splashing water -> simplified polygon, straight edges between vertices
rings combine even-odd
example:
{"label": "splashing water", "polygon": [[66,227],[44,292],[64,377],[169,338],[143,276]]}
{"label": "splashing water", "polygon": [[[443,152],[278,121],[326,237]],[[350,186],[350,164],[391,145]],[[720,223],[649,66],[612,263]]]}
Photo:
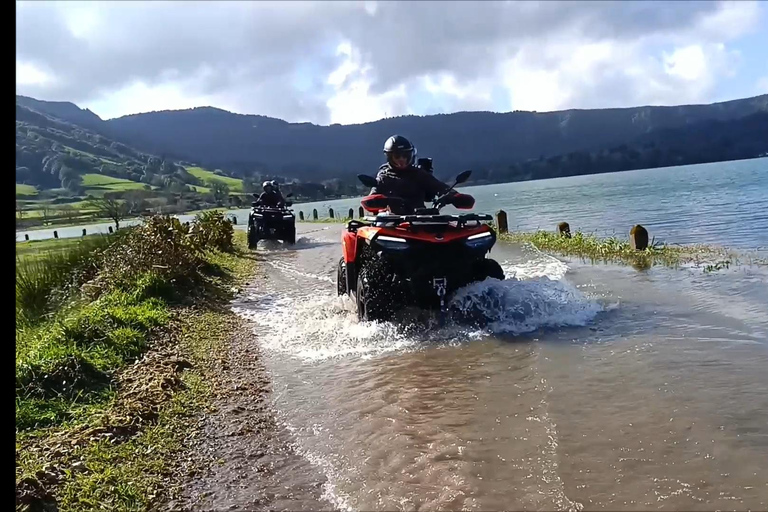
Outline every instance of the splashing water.
{"label": "splashing water", "polygon": [[[591,321],[604,308],[562,279],[568,270],[566,263],[540,253],[532,259],[518,264],[503,263],[505,274],[512,277],[502,281],[491,279],[470,285],[458,291],[449,302],[452,322],[439,328],[421,323],[380,322],[358,322],[354,301],[347,296],[319,295],[316,288],[299,296],[276,295],[267,293],[250,295],[248,307],[235,308],[239,314],[255,323],[254,333],[259,335],[264,348],[306,361],[319,361],[332,358],[356,356],[364,359],[395,351],[417,350],[436,345],[454,345],[492,334],[524,334],[543,328],[582,326]],[[323,281],[332,281],[327,277],[298,271],[287,264],[268,262],[279,271]]]}

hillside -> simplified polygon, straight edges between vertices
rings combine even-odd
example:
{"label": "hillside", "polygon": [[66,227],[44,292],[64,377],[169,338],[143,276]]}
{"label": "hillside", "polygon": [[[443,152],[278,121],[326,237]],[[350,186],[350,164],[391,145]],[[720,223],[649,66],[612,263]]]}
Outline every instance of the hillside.
{"label": "hillside", "polygon": [[[318,126],[308,123],[297,124],[257,115],[241,115],[210,107],[136,114],[101,122],[99,132],[145,151],[197,162],[208,168],[222,168],[241,177],[256,172],[268,172],[304,179],[350,178],[358,172],[373,172],[382,161],[381,148],[384,140],[393,133],[400,133],[414,139],[421,155],[434,157],[437,175],[446,176],[467,168],[482,170],[506,168],[513,164],[577,152],[590,152],[631,143],[645,136],[665,130],[686,130],[700,123],[712,121],[726,122],[768,110],[768,94],[756,97],[706,105],[558,111],[541,113],[520,111],[508,113],[472,112],[424,116],[406,116],[357,125]],[[68,109],[53,103],[50,108],[65,116],[88,117],[89,123],[94,121],[90,113],[71,105]],[[18,98],[20,104],[30,104],[36,99]],[[48,108],[48,102],[36,102],[37,108]]]}
{"label": "hillside", "polygon": [[[27,226],[47,222],[55,219],[73,221],[92,213],[87,202],[95,198],[105,197],[131,201],[138,213],[148,208],[159,207],[171,211],[227,203],[227,192],[243,193],[242,181],[190,166],[190,170],[201,171],[197,175],[175,161],[141,151],[49,113],[45,113],[16,103],[16,178],[17,224]],[[70,118],[80,118],[83,123],[90,124],[103,122],[94,114],[81,110],[69,103],[45,103],[45,109]],[[230,190],[210,189],[214,180],[227,185]],[[34,107],[38,108],[45,102],[35,102]]]}

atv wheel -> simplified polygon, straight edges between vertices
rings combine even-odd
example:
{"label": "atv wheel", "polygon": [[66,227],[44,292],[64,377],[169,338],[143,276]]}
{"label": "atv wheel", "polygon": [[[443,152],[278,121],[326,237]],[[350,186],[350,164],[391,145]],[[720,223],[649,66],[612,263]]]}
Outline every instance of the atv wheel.
{"label": "atv wheel", "polygon": [[257,226],[251,225],[248,230],[248,249],[256,249],[258,244],[259,239]]}
{"label": "atv wheel", "polygon": [[346,281],[347,277],[347,271],[346,264],[343,257],[339,261],[337,269],[337,291],[338,297],[347,293]]}
{"label": "atv wheel", "polygon": [[388,273],[382,270],[372,270],[370,267],[363,270],[358,277],[357,284],[356,301],[357,305],[358,317],[359,321],[386,321],[390,319],[395,309],[397,291],[392,288],[392,281],[387,279]]}
{"label": "atv wheel", "polygon": [[284,240],[287,243],[292,245],[295,244],[296,237],[295,228],[290,228],[286,230],[286,234]]}
{"label": "atv wheel", "polygon": [[478,281],[482,281],[488,278],[492,278],[501,280],[505,279],[504,271],[498,262],[489,258],[484,258],[478,262],[476,270],[476,278]]}

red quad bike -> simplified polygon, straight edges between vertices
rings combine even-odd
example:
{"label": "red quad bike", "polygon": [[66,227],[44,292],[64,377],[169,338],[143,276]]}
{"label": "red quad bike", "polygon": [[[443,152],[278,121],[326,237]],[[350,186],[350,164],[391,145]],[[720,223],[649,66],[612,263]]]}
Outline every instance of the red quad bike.
{"label": "red quad bike", "polygon": [[[402,199],[376,194],[365,197],[361,202],[364,209],[377,215],[367,216],[363,221],[351,220],[342,236],[343,257],[339,260],[337,280],[338,295],[348,294],[355,297],[359,320],[388,321],[401,307],[412,306],[426,310],[439,310],[441,321],[446,316],[446,296],[469,284],[491,278],[503,280],[505,276],[501,267],[495,260],[485,257],[497,240],[493,228],[481,222],[491,220],[492,216],[484,214],[440,214],[441,205],[447,202],[459,209],[470,210],[476,202],[472,196],[460,193],[453,196],[446,194],[434,200],[431,208],[421,208],[408,215],[395,215],[388,211],[391,205],[402,204]],[[372,187],[376,185],[375,177],[357,175],[363,184]],[[457,177],[453,187],[467,180],[472,171],[465,171]]]}

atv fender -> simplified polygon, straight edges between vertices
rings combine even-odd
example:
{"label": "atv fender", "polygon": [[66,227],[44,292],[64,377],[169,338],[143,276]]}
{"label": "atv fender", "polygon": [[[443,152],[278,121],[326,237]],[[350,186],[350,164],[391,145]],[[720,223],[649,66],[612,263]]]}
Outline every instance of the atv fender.
{"label": "atv fender", "polygon": [[356,252],[357,248],[357,238],[356,233],[347,231],[342,233],[342,248],[344,260],[347,264],[351,263],[355,261]]}

